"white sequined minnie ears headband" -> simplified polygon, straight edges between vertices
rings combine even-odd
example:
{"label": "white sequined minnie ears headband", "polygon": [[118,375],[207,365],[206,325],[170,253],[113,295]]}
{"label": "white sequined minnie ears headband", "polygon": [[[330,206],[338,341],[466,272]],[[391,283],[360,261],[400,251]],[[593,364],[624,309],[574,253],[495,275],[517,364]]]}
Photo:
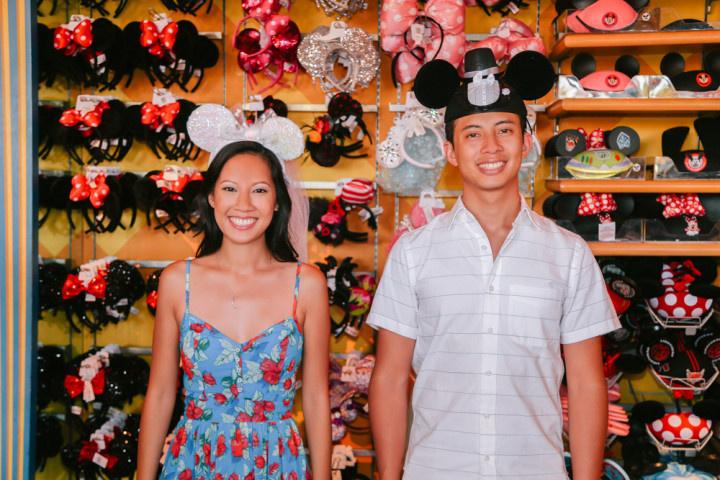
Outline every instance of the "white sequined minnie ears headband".
{"label": "white sequined minnie ears headband", "polygon": [[217,104],[204,104],[194,110],[187,121],[187,130],[191,139],[198,147],[209,152],[211,160],[225,146],[236,141],[254,141],[261,144],[273,152],[283,163],[298,158],[304,151],[304,135],[298,126],[292,121],[284,117],[277,116],[272,110],[265,111],[253,124],[247,124],[243,118],[239,119],[227,107]]}
{"label": "white sequined minnie ears headband", "polygon": [[199,148],[210,152],[210,162],[225,145],[240,141],[254,141],[271,150],[278,158],[283,168],[285,180],[292,204],[292,209],[288,227],[291,242],[301,261],[307,261],[307,229],[309,213],[308,199],[301,190],[296,186],[288,172],[286,162],[297,159],[304,151],[304,136],[301,130],[293,121],[277,115],[270,108],[253,123],[248,124],[241,111],[238,116],[225,107],[217,104],[204,104],[194,110],[187,121],[187,130],[191,139]]}

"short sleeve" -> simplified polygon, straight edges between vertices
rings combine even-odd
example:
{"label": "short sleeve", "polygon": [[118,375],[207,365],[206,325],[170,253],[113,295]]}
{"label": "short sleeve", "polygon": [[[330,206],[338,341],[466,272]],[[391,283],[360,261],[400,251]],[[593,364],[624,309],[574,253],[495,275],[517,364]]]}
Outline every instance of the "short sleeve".
{"label": "short sleeve", "polygon": [[607,292],[604,279],[599,267],[587,244],[579,239],[576,244],[570,271],[568,287],[568,293],[563,306],[563,316],[561,322],[561,343],[565,344],[574,343],[605,334],[621,327],[612,303]]}
{"label": "short sleeve", "polygon": [[406,337],[414,339],[417,337],[417,298],[410,277],[410,270],[407,258],[407,235],[403,235],[392,248],[380,279],[379,285],[374,297],[373,302],[367,322],[370,326],[376,329],[385,329]]}

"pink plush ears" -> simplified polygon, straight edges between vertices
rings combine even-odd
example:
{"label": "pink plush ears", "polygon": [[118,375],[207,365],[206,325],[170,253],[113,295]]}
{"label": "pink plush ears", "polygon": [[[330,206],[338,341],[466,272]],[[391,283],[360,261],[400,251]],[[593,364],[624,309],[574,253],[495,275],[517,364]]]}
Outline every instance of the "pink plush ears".
{"label": "pink plush ears", "polygon": [[571,68],[574,75],[579,79],[581,84],[585,89],[589,90],[611,92],[616,92],[625,90],[631,81],[631,78],[639,73],[639,62],[633,55],[621,55],[616,61],[615,66],[615,70],[606,70],[596,71],[596,61],[592,55],[584,52],[576,55],[572,62]]}

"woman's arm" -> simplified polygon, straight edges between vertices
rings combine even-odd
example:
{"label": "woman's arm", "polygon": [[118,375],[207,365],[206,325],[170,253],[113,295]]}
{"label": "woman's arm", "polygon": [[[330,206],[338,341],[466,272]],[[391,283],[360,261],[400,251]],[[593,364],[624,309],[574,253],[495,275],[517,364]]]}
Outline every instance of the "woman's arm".
{"label": "woman's arm", "polygon": [[330,480],[330,474],[331,439],[328,374],[329,362],[329,337],[330,331],[329,308],[326,279],[320,271],[313,267],[304,265],[302,270],[300,304],[300,310],[304,317],[303,327],[304,341],[302,396],[302,404],[313,475],[313,480]]}
{"label": "woman's arm", "polygon": [[137,480],[155,480],[176,397],[179,366],[179,319],[184,309],[184,262],[177,262],[164,270],[160,278],[158,290],[158,301],[153,336],[150,378],[142,411],[138,451],[138,459]]}

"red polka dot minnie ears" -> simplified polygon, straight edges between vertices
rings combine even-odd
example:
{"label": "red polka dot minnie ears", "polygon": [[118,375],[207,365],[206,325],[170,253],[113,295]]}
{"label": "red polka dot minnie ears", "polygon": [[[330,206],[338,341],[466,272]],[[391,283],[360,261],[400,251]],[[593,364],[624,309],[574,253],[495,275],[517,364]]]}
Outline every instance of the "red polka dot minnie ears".
{"label": "red polka dot minnie ears", "polygon": [[310,203],[310,210],[309,227],[313,232],[316,238],[325,244],[338,245],[346,239],[353,242],[365,242],[368,238],[367,232],[359,232],[348,230],[347,215],[354,210],[359,209],[364,213],[364,219],[372,230],[377,230],[376,213],[369,205],[370,201],[374,198],[375,191],[371,181],[363,179],[354,179],[343,184],[340,190],[340,194],[331,201],[320,198],[311,198]]}

